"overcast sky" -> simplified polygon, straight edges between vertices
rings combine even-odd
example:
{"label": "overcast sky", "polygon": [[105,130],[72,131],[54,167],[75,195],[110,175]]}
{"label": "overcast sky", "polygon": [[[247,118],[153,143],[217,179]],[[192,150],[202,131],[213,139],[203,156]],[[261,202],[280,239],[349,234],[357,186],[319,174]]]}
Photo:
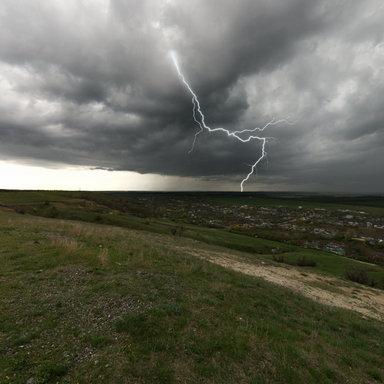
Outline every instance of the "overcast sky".
{"label": "overcast sky", "polygon": [[219,133],[199,135],[194,152],[188,154],[197,127],[192,116],[191,96],[181,84],[169,55],[170,49],[175,51],[184,74],[198,95],[208,124],[230,130],[250,129],[264,124],[273,118],[287,118],[295,124],[280,123],[266,129],[268,156],[246,185],[246,190],[296,190],[362,192],[384,192],[384,4],[382,0],[182,0],[154,1],[135,0],[1,0],[0,5],[0,187],[88,189],[239,189],[239,183],[260,154],[261,142],[240,143]]}

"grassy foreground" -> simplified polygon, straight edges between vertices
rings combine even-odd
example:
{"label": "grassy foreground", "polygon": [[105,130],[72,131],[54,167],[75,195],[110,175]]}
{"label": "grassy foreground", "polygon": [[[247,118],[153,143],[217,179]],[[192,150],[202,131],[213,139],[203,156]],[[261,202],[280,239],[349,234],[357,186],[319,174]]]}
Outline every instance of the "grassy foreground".
{"label": "grassy foreground", "polygon": [[183,246],[193,246],[193,240],[102,225],[33,217],[0,210],[0,342],[0,383],[7,383],[230,383],[382,383],[384,376],[384,324],[364,319],[353,313],[326,307],[257,279],[226,270],[167,246],[166,242]]}

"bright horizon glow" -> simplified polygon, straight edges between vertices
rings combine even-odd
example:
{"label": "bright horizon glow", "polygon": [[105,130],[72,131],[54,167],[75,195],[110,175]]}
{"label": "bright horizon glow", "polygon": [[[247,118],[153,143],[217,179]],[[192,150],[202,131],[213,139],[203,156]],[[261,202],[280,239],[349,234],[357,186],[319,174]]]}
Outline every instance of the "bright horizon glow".
{"label": "bright horizon glow", "polygon": [[[14,162],[0,161],[0,189],[29,189],[34,190],[38,189],[61,190],[151,190],[154,188],[164,189],[168,185],[174,185],[176,181],[180,177],[170,176],[164,176],[152,174],[140,174],[136,172],[124,171],[112,171],[75,166],[68,166],[61,168],[49,168],[40,166],[20,164]],[[189,182],[195,179],[186,178]]]}
{"label": "bright horizon glow", "polygon": [[[14,161],[0,160],[0,189],[19,190],[47,190],[80,191],[162,191],[166,192],[181,191],[218,191],[238,192],[238,178],[227,180],[218,186],[216,177],[208,178],[170,176],[154,174],[142,174],[130,171],[111,171],[81,166],[50,165],[50,167],[39,165],[25,164]],[[298,184],[293,188],[282,179],[271,187],[271,183],[258,181],[249,185],[249,192],[256,191],[299,191],[316,192],[320,191],[317,184],[308,189],[308,185]],[[338,191],[347,194],[350,191]],[[321,191],[330,192],[325,190]]]}
{"label": "bright horizon glow", "polygon": [[[142,174],[130,171],[111,171],[78,166],[48,167],[26,164],[22,164],[11,161],[0,161],[0,189],[45,190],[69,190],[76,191],[83,190],[104,191],[108,190],[113,191],[174,191],[172,190],[186,191],[217,190],[217,184],[213,181],[189,177],[169,176],[153,174]],[[237,190],[237,182],[230,183],[222,183],[223,190]]]}

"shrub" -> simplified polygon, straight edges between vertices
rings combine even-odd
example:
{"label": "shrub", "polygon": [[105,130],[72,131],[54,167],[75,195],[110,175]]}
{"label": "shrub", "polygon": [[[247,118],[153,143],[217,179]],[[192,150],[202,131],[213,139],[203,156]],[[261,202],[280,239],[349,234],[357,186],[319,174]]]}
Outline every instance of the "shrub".
{"label": "shrub", "polygon": [[311,259],[306,258],[308,257],[303,256],[296,261],[296,265],[299,266],[315,267],[317,265],[316,261],[315,261]]}
{"label": "shrub", "polygon": [[376,286],[376,281],[371,278],[365,270],[356,268],[351,268],[346,271],[345,275],[348,280],[361,284],[371,286]]}
{"label": "shrub", "polygon": [[284,256],[280,254],[275,255],[277,254],[273,255],[273,260],[280,263],[284,263],[286,262]]}

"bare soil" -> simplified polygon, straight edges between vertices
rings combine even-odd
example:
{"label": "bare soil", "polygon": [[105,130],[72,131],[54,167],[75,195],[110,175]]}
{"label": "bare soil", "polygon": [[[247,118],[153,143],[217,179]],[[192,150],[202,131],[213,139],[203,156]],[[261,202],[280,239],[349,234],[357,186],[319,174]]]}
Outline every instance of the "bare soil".
{"label": "bare soil", "polygon": [[260,278],[293,291],[323,304],[350,310],[354,311],[365,317],[373,318],[379,320],[384,321],[384,292],[380,290],[352,283],[328,276],[310,272],[306,269],[305,271],[301,271],[294,267],[270,265],[264,262],[250,263],[240,260],[237,255],[225,252],[206,251],[206,250],[183,247],[183,251],[193,255],[207,260],[217,265],[242,273]]}

